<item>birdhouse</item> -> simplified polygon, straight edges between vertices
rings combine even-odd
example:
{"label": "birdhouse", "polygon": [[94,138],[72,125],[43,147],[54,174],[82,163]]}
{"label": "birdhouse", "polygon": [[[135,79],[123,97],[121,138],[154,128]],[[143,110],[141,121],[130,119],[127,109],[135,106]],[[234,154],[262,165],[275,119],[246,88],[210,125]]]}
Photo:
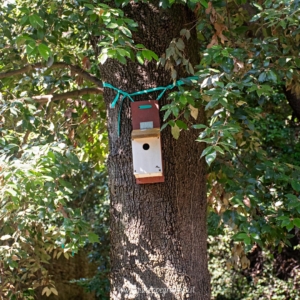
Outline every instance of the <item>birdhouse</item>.
{"label": "birdhouse", "polygon": [[133,130],[131,135],[132,139],[133,169],[137,184],[142,184],[164,182],[161,147],[160,125],[159,110],[159,106],[157,100],[145,100],[147,101],[131,102],[132,118],[132,124]]}

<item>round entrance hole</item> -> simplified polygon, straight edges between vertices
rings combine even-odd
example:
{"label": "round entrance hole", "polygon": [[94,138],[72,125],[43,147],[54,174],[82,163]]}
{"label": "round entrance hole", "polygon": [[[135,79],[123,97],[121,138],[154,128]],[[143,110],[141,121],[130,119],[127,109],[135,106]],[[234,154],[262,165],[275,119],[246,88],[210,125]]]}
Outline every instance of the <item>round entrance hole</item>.
{"label": "round entrance hole", "polygon": [[144,145],[143,143],[143,148],[144,150],[148,150],[150,147],[150,145],[146,143]]}

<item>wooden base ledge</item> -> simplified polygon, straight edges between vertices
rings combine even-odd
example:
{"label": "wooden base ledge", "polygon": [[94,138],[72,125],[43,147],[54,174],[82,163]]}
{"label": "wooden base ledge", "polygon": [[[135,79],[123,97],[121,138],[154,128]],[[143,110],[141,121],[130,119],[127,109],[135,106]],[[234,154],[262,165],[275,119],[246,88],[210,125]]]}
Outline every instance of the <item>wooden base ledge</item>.
{"label": "wooden base ledge", "polygon": [[148,177],[140,178],[136,178],[136,184],[146,184],[157,183],[164,182],[164,176],[156,176],[154,177]]}

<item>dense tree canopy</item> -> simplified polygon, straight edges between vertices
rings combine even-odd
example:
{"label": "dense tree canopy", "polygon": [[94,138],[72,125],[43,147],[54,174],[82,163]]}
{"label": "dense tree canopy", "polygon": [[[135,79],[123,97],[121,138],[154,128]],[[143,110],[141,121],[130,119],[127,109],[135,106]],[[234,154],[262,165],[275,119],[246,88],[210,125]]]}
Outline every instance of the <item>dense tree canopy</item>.
{"label": "dense tree canopy", "polygon": [[[290,244],[290,240],[300,227],[300,151],[298,122],[300,117],[300,61],[299,54],[300,32],[299,22],[300,12],[298,0],[237,0],[145,1],[171,14],[177,4],[187,6],[195,16],[195,22],[184,25],[163,53],[155,53],[151,47],[136,42],[133,37],[139,25],[127,16],[126,9],[130,1],[112,1],[80,0],[75,1],[17,0],[11,3],[0,3],[0,197],[0,294],[22,297],[25,291],[42,286],[44,294],[58,293],[45,265],[52,257],[71,256],[87,243],[98,242],[98,237],[92,230],[95,220],[88,219],[83,210],[92,203],[87,201],[92,184],[85,176],[87,170],[105,179],[104,164],[107,152],[106,109],[103,100],[103,83],[99,67],[112,59],[124,65],[131,61],[144,66],[156,62],[159,69],[169,71],[169,84],[175,83],[182,77],[185,84],[175,88],[168,94],[168,104],[161,107],[164,114],[162,130],[170,130],[174,138],[180,142],[180,135],[187,130],[198,129],[198,137],[195,143],[207,143],[202,155],[208,166],[208,221],[210,234],[217,234],[230,227],[234,234],[232,238],[245,250],[233,251],[232,265],[249,266],[245,254],[255,244],[264,247],[272,245],[280,249]],[[197,36],[198,43],[193,45],[201,58],[195,63],[190,59],[187,45],[192,36]],[[202,108],[206,111],[206,124],[193,124]],[[104,186],[99,186],[96,201],[104,201]],[[37,272],[43,276],[34,277]]]}

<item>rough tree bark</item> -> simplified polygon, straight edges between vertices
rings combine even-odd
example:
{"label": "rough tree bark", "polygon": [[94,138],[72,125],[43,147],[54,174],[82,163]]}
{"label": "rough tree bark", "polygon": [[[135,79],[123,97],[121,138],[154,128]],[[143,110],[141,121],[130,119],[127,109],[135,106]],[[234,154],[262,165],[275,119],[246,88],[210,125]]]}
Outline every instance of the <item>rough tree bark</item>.
{"label": "rough tree bark", "polygon": [[[109,106],[116,93],[110,89],[105,89],[104,96],[107,107],[110,150],[108,161],[108,168],[110,180],[111,218],[111,299],[210,299],[210,280],[207,266],[206,199],[205,165],[200,156],[204,146],[194,141],[199,133],[193,130],[182,132],[178,140],[173,139],[169,129],[162,130],[162,147],[165,181],[164,183],[137,185],[133,173],[131,146],[131,113],[129,100],[123,103],[121,120],[121,137],[117,132],[118,106],[112,110]],[[175,5],[169,10],[160,9],[153,4],[132,2],[124,9],[127,16],[139,23],[139,31],[134,34],[135,43],[141,43],[159,55],[163,54],[173,38],[178,37],[180,30],[195,20],[192,12],[182,5]],[[171,84],[170,72],[156,67],[156,63],[148,63],[142,66],[135,62],[129,62],[125,66],[109,59],[100,69],[102,79],[127,92],[131,92]],[[198,59],[195,34],[190,40],[188,45],[190,60],[197,63]],[[143,97],[136,97],[134,101],[154,99],[158,94],[149,94]],[[204,122],[204,114],[200,111],[197,123]],[[160,102],[160,106],[167,104],[166,95]]]}
{"label": "rough tree bark", "polygon": [[286,97],[289,103],[289,104],[293,110],[293,120],[296,116],[299,121],[300,119],[300,99],[299,95],[298,95],[294,92],[291,90],[287,90],[284,86],[283,90]]}

